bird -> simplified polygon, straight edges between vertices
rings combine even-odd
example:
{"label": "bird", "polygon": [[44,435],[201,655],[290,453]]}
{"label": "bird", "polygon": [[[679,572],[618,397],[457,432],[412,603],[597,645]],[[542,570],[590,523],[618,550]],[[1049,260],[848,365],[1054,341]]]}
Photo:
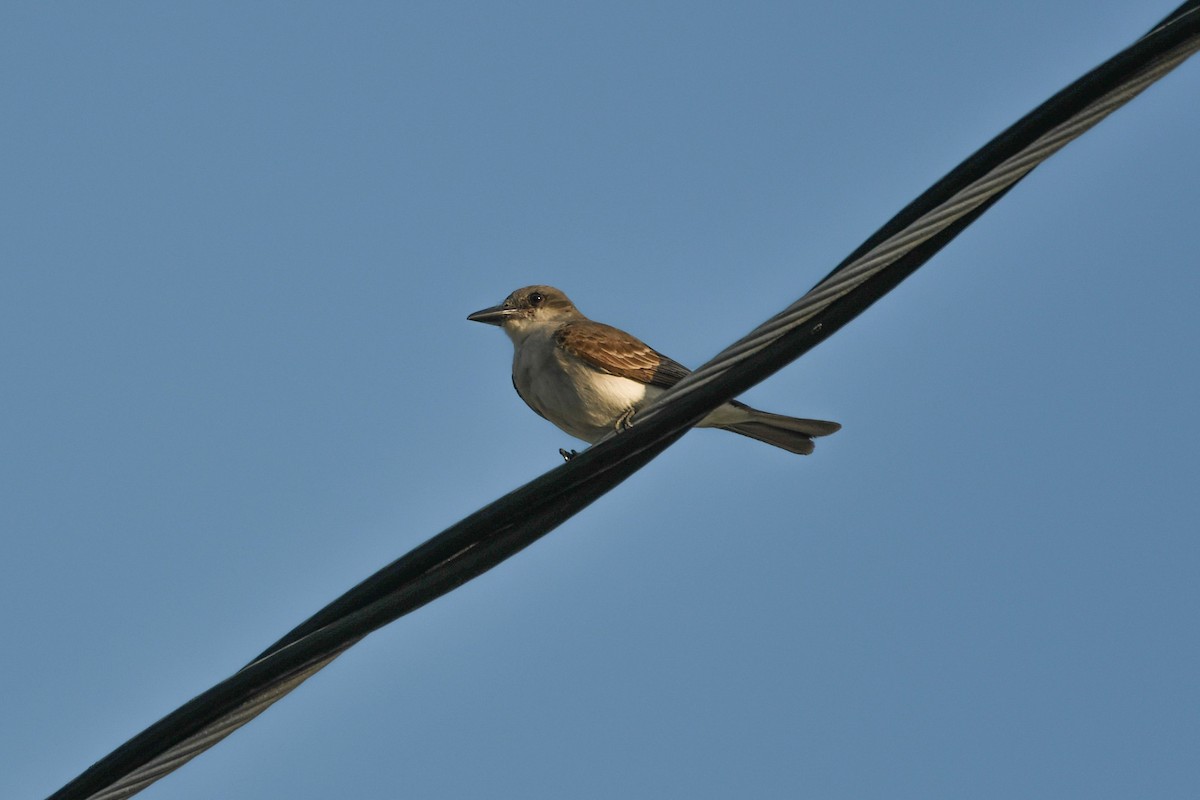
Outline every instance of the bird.
{"label": "bird", "polygon": [[[547,285],[534,285],[514,290],[502,303],[474,312],[466,319],[500,327],[513,342],[512,383],[517,393],[530,408],[569,435],[593,444],[613,432],[629,426],[637,412],[690,373],[689,369],[622,330],[587,318],[562,291]],[[796,454],[808,455],[814,451],[813,438],[832,434],[842,427],[836,422],[790,417],[761,411],[733,399],[710,412],[696,426],[718,428],[746,436]],[[570,460],[577,452],[559,449],[564,459]]]}

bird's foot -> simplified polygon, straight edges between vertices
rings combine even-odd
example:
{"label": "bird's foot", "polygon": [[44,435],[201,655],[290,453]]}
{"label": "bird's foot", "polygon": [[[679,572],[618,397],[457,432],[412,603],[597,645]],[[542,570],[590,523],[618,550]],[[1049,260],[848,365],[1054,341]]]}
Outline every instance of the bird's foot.
{"label": "bird's foot", "polygon": [[633,425],[633,417],[635,413],[635,409],[631,407],[625,410],[616,420],[614,424],[615,430],[622,431],[627,429]]}
{"label": "bird's foot", "polygon": [[560,448],[558,452],[566,462],[571,460],[579,454],[576,450],[568,450]]}

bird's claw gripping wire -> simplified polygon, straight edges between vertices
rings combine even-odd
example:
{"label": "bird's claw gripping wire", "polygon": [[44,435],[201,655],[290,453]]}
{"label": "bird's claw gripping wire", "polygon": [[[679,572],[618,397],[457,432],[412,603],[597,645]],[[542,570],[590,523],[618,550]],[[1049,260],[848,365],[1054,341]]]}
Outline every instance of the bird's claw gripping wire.
{"label": "bird's claw gripping wire", "polygon": [[558,453],[561,455],[565,462],[569,461],[578,455],[578,451],[574,450],[569,451],[559,447]]}

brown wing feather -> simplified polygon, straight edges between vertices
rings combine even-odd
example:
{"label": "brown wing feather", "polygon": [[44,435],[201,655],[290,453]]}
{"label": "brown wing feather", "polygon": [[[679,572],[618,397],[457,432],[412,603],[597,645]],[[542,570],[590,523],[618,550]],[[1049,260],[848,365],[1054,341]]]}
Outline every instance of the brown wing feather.
{"label": "brown wing feather", "polygon": [[556,344],[602,372],[665,388],[677,383],[690,372],[687,368],[651,348],[637,338],[614,327],[588,320],[565,323],[555,334]]}

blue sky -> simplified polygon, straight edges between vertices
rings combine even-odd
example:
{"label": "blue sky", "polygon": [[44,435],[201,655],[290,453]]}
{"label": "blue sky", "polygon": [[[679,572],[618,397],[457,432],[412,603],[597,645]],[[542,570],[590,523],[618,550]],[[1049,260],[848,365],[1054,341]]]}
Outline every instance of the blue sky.
{"label": "blue sky", "polygon": [[[509,343],[464,316],[534,281],[561,286],[589,315],[631,330],[676,359],[694,366],[798,296],[905,203],[1017,117],[1148,29],[1174,6],[1117,0],[1006,3],[494,4],[5,4],[0,13],[2,235],[0,239],[0,604],[8,645],[0,662],[0,797],[43,797],[136,732],[228,674],[341,591],[471,511],[551,467],[571,440],[524,407],[509,386]],[[249,726],[143,794],[146,798],[783,797],[861,798],[1194,797],[1200,782],[1197,487],[1200,206],[1200,65],[1190,62],[1041,168],[925,268],[831,340],[745,397],[766,410],[840,420],[846,427],[805,459],[716,431],[695,431],[601,501],[502,567],[367,639]]]}

